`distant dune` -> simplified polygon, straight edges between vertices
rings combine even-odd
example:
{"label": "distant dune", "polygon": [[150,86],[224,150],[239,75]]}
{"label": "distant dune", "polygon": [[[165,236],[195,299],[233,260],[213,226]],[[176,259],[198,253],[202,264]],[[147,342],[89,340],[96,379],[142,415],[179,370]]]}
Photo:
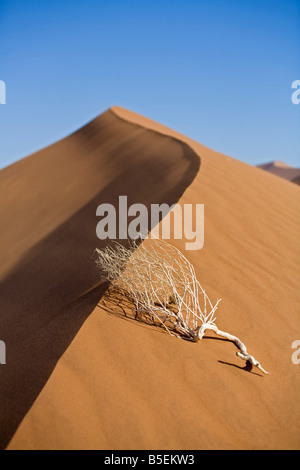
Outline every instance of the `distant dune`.
{"label": "distant dune", "polygon": [[300,185],[300,175],[298,176],[291,181],[297,184]]}
{"label": "distant dune", "polygon": [[267,171],[282,178],[286,179],[293,182],[297,184],[299,184],[300,173],[300,169],[295,168],[288,165],[282,162],[278,161],[272,161],[274,162],[264,163],[266,164],[257,165],[257,167]]}
{"label": "distant dune", "polygon": [[[214,151],[164,126],[122,108],[114,107],[65,139],[1,171],[0,180],[4,195],[1,199],[1,273],[1,298],[0,337],[7,345],[7,366],[0,366],[0,448],[17,449],[300,449],[300,366],[292,363],[292,343],[300,337],[300,256],[299,233],[300,190],[298,186]],[[257,370],[251,370],[235,355],[235,345],[211,335],[196,344],[170,337],[164,330],[108,313],[103,307],[101,299],[107,286],[100,283],[94,262],[94,249],[106,245],[96,238],[96,207],[103,202],[117,204],[118,195],[128,195],[129,203],[205,203],[205,242],[202,250],[184,252],[194,265],[199,279],[212,301],[222,298],[217,314],[218,327],[239,336],[253,354],[271,374],[265,377]],[[171,242],[184,251],[184,239]]]}

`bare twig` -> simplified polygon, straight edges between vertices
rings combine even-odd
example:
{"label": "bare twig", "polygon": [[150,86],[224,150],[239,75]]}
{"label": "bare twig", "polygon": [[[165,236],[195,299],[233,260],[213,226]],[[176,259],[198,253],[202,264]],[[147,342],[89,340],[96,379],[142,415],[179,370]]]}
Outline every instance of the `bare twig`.
{"label": "bare twig", "polygon": [[113,247],[109,246],[102,250],[96,250],[98,254],[97,263],[104,277],[111,282],[114,287],[131,301],[135,308],[136,315],[142,315],[146,313],[164,327],[170,335],[196,341],[203,338],[206,330],[211,330],[230,341],[234,342],[239,349],[237,356],[259,368],[263,373],[268,374],[254,357],[248,354],[246,347],[238,338],[228,333],[219,330],[215,323],[215,314],[221,298],[213,305],[198,280],[193,266],[177,248],[164,241],[152,239],[146,240],[140,245],[135,241],[130,241],[129,246],[125,247],[116,242]]}

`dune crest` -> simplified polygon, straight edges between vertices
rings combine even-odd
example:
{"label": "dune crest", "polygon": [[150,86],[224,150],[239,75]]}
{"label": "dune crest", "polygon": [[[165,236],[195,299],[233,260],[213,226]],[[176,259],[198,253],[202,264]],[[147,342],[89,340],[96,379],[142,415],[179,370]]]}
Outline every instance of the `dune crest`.
{"label": "dune crest", "polygon": [[120,193],[127,197],[129,205],[139,202],[148,208],[152,204],[175,204],[199,171],[200,159],[192,149],[182,142],[159,134],[120,119],[109,110],[67,138],[43,150],[16,163],[0,172],[0,180],[4,193],[1,203],[1,219],[7,230],[1,232],[1,307],[0,330],[7,346],[7,366],[0,369],[0,449],[5,447],[44,386],[61,356],[67,348],[82,325],[96,306],[106,288],[100,281],[95,264],[95,247],[104,247],[108,240],[100,241],[96,235],[96,211],[99,204],[108,203],[117,206]]}

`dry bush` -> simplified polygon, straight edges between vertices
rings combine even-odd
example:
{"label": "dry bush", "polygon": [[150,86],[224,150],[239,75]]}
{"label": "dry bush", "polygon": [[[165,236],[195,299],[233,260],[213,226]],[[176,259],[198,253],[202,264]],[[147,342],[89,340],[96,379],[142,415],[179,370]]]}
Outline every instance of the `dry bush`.
{"label": "dry bush", "polygon": [[135,309],[135,318],[145,318],[154,324],[160,324],[172,335],[195,341],[201,340],[207,330],[212,330],[218,335],[235,343],[239,350],[237,355],[263,372],[267,373],[253,357],[249,355],[244,344],[236,337],[218,329],[215,323],[215,315],[220,299],[213,305],[198,280],[193,266],[177,248],[161,240],[148,240],[139,245],[136,241],[129,241],[127,248],[117,242],[112,246],[108,246],[103,250],[96,250],[98,255],[97,264],[101,271],[102,276],[110,282],[115,292],[127,299],[127,308],[129,304]]}

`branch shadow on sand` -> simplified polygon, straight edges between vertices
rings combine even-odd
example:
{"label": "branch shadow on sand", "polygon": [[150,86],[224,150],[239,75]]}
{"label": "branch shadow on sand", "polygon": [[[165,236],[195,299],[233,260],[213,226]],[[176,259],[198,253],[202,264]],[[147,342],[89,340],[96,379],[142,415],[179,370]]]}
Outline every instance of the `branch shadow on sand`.
{"label": "branch shadow on sand", "polygon": [[[154,151],[147,149],[147,157],[143,158],[142,148],[138,147],[134,152],[141,157],[130,160],[127,149],[125,162],[123,157],[124,139],[119,147],[115,144],[114,151],[117,155],[117,176],[94,197],[49,234],[24,253],[22,258],[6,276],[1,283],[0,329],[1,339],[5,341],[7,353],[7,364],[0,367],[0,449],[6,448],[21,422],[46,384],[58,361],[70,344],[85,321],[97,305],[107,289],[108,284],[99,282],[101,276],[95,265],[94,252],[96,247],[103,249],[107,244],[107,240],[101,241],[96,237],[96,209],[100,203],[109,203],[117,207],[119,195],[128,195],[128,205],[138,203],[145,204],[150,214],[150,205],[166,203],[170,205],[176,203],[193,180],[200,169],[200,158],[190,147],[180,141],[145,130],[138,132],[151,133],[150,140],[154,139]],[[91,123],[71,137],[80,141],[87,154],[92,151],[95,156],[95,149],[89,140],[97,133],[97,124]],[[131,132],[136,125],[124,122],[117,124],[123,128],[123,135],[129,135],[131,150],[134,144]],[[165,157],[166,142],[178,151],[175,158],[170,150],[170,156]],[[172,180],[168,177],[174,168],[176,177]],[[56,157],[60,150],[59,144],[55,147]],[[36,201],[37,204],[45,204],[45,201]],[[51,203],[44,209],[51,210]],[[119,135],[113,135],[116,143]],[[42,175],[46,182],[48,176]],[[82,158],[89,158],[83,153]],[[60,158],[64,158],[62,150]]]}
{"label": "branch shadow on sand", "polygon": [[225,361],[218,360],[219,363],[233,367],[246,372],[250,372],[253,375],[255,375],[262,378],[264,376],[261,374],[253,371],[254,368],[250,362],[247,362],[245,366],[240,366],[236,364],[227,362]]}
{"label": "branch shadow on sand", "polygon": [[[165,314],[165,318],[162,316],[160,320],[149,311],[137,312],[135,305],[133,300],[118,288],[110,285],[101,299],[101,300],[97,306],[107,313],[118,317],[126,321],[138,323],[141,326],[156,328],[157,332],[168,334],[167,329],[177,336],[187,341],[193,341],[190,336],[185,335],[178,329],[174,328],[174,324],[168,321],[168,318]],[[160,313],[163,315],[163,312]]]}
{"label": "branch shadow on sand", "polygon": [[[173,334],[182,339],[187,341],[194,342],[192,338],[183,334],[180,330],[174,330],[173,325],[168,323],[166,318],[165,325],[160,321],[150,312],[137,313],[135,307],[134,301],[117,288],[109,284],[98,305],[98,307],[110,315],[116,316],[126,321],[135,322],[140,326],[151,327],[155,328],[157,332],[168,334],[166,327],[168,327]],[[218,360],[220,364],[228,365],[260,377],[264,377],[260,374],[254,371],[254,368],[251,363],[247,361],[245,366],[240,366],[236,364]],[[206,340],[220,341],[232,344],[234,344],[227,339],[214,336],[204,336],[201,341]]]}

